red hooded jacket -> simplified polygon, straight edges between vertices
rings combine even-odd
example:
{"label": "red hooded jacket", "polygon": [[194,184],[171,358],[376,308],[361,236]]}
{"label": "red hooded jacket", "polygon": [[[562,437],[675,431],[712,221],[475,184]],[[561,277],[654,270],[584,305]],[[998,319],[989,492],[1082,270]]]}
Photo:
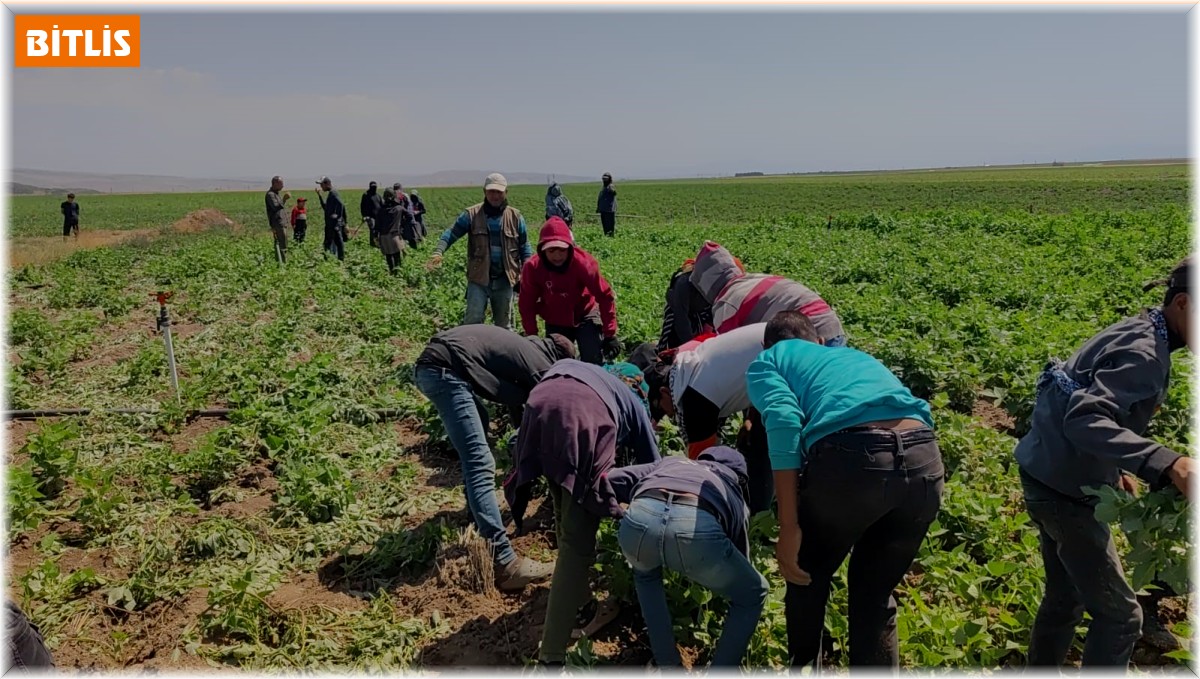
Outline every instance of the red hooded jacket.
{"label": "red hooded jacket", "polygon": [[[615,336],[617,331],[615,296],[610,285],[600,273],[598,264],[594,257],[575,246],[570,228],[562,219],[556,216],[546,221],[541,230],[536,254],[524,263],[520,278],[519,307],[524,333],[535,336],[538,332],[537,317],[541,317],[547,325],[576,326],[599,304],[604,336]],[[555,272],[541,254],[545,244],[551,241],[563,241],[570,246],[569,258],[564,270]]]}

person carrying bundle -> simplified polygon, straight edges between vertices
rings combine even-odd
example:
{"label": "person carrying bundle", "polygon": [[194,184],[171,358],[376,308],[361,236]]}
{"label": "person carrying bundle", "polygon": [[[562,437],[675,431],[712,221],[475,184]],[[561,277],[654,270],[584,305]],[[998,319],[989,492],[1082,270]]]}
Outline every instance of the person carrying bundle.
{"label": "person carrying bundle", "polygon": [[1142,630],[1143,612],[1125,575],[1109,526],[1094,517],[1095,498],[1083,492],[1087,487],[1112,486],[1135,492],[1137,476],[1156,488],[1173,486],[1190,500],[1194,460],[1143,436],[1151,419],[1165,399],[1171,374],[1171,353],[1194,344],[1189,323],[1192,256],[1179,263],[1168,277],[1144,288],[1167,287],[1161,308],[1151,308],[1111,325],[1083,344],[1067,361],[1050,360],[1041,374],[1030,430],[1014,448],[1028,514],[1038,528],[1045,573],[1045,590],[1031,633],[1027,664],[1034,667],[1063,666],[1085,610],[1092,617],[1082,657],[1083,667],[1126,667]]}

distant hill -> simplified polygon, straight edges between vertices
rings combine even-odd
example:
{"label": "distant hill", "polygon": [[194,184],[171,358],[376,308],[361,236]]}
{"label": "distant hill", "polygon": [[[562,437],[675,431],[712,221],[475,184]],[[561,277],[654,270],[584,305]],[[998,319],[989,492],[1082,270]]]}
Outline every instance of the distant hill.
{"label": "distant hill", "polygon": [[[195,178],[153,175],[86,173],[14,168],[9,189],[12,195],[65,192],[66,189],[40,187],[76,186],[75,193],[155,193],[265,190],[269,184],[269,176],[258,180],[246,178]],[[331,175],[334,185],[340,187],[364,187],[372,180],[386,186],[398,181],[407,186],[420,187],[479,186],[490,171],[462,170],[448,170],[424,175],[398,173],[392,176],[385,173],[367,174]],[[544,184],[548,178],[563,183],[573,183],[599,181],[599,176],[587,177],[547,173],[513,172],[509,173],[501,171],[511,184]],[[310,188],[317,177],[284,174],[286,186],[294,188]]]}
{"label": "distant hill", "polygon": [[[405,186],[428,187],[482,186],[484,178],[494,170],[485,171],[477,170],[448,170],[422,175],[409,175],[405,174],[391,175],[384,173],[370,174],[334,175],[330,178],[338,185],[364,187],[372,180],[377,181],[383,187],[398,181]],[[551,173],[507,172],[500,170],[510,184],[547,184],[550,180],[565,183],[599,182],[599,174],[595,177],[588,177],[572,175],[555,175]],[[307,180],[312,182],[315,178]]]}
{"label": "distant hill", "polygon": [[98,194],[101,192],[90,189],[76,188],[63,188],[53,187],[49,188],[13,182],[9,182],[9,195],[64,195],[68,193],[74,193],[78,195]]}

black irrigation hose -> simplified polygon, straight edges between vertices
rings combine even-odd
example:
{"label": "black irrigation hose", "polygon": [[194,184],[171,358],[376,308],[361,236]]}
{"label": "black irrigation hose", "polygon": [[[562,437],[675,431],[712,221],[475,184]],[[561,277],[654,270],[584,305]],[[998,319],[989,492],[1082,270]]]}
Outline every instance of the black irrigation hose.
{"label": "black irrigation hose", "polygon": [[[44,409],[5,411],[4,420],[23,420],[54,417],[63,417],[86,416],[94,413],[99,414],[160,414],[162,410],[147,408],[85,409]],[[185,413],[185,419],[206,418],[225,418],[234,410],[227,409],[210,409],[189,411]],[[377,415],[384,418],[393,417],[402,417],[408,413],[400,409],[392,408],[377,408],[371,410]]]}

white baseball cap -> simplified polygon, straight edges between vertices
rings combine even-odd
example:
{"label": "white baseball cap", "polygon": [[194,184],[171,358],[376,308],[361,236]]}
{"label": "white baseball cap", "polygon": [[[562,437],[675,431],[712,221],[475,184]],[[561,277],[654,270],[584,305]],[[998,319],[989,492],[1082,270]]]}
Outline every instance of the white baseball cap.
{"label": "white baseball cap", "polygon": [[491,173],[485,179],[484,190],[490,190],[507,191],[507,180],[501,173]]}

